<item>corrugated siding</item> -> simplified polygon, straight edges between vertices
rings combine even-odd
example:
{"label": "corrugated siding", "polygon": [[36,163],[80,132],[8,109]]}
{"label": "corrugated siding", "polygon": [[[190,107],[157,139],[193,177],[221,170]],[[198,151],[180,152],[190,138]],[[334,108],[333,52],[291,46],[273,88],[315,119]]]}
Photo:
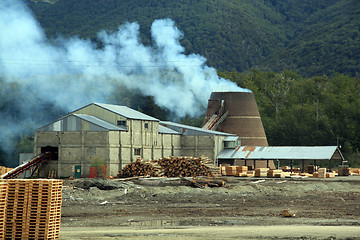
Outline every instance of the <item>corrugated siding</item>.
{"label": "corrugated siding", "polygon": [[235,149],[225,149],[219,154],[218,159],[255,159],[253,160],[264,159],[272,160],[281,159],[301,159],[322,160],[331,159],[337,149],[337,146],[324,146],[304,147],[300,147],[296,146],[292,147],[246,147],[242,146]]}

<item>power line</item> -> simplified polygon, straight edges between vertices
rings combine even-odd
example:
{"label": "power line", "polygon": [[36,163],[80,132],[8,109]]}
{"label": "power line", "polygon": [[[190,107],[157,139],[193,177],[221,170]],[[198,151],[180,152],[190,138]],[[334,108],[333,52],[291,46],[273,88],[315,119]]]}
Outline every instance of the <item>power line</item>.
{"label": "power line", "polygon": [[[175,67],[168,64],[169,63],[186,63],[186,65],[177,65],[176,67],[190,67],[201,66],[205,64],[203,63],[199,64],[197,60],[196,63],[198,64],[191,64],[191,62],[195,63],[195,61],[177,61],[173,60],[167,61],[138,61],[139,65],[124,65],[120,64],[108,65],[109,66],[103,65],[92,65],[90,64],[114,63],[114,61],[99,61],[75,60],[77,61],[71,60],[63,60],[65,61],[57,60],[53,60],[25,59],[3,59],[0,64],[17,65],[23,64],[32,65],[43,65],[41,66],[47,65],[49,66],[57,63],[70,64],[75,64],[74,66],[97,67],[116,67],[120,68],[149,67],[158,68],[171,67]],[[153,63],[156,65],[142,65],[142,63]]]}

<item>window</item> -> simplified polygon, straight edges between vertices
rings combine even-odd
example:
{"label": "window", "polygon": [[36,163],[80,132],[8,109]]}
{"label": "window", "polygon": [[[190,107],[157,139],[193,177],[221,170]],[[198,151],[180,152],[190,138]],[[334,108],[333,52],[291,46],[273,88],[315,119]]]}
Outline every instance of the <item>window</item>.
{"label": "window", "polygon": [[117,126],[122,126],[126,128],[126,120],[118,120],[117,122]]}
{"label": "window", "polygon": [[144,126],[145,129],[148,129],[149,128],[149,124],[147,123],[145,123]]}
{"label": "window", "polygon": [[236,146],[235,141],[224,141],[224,148],[236,148]]}
{"label": "window", "polygon": [[134,151],[134,155],[139,156],[141,155],[141,148],[135,148]]}

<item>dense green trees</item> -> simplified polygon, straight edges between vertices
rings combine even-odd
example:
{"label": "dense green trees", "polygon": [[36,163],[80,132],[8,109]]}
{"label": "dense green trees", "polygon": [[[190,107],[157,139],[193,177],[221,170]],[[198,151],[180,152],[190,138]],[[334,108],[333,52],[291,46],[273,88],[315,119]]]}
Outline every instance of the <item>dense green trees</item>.
{"label": "dense green trees", "polygon": [[231,79],[241,86],[248,88],[254,92],[267,136],[270,145],[341,145],[342,150],[352,163],[354,165],[360,165],[360,133],[360,79],[348,76],[337,74],[332,77],[320,76],[309,78],[302,78],[297,73],[290,71],[284,71],[279,73],[271,72],[263,72],[254,70],[249,73],[245,74],[234,72],[227,72],[220,74],[224,77]]}
{"label": "dense green trees", "polygon": [[360,32],[360,1],[352,0],[337,1],[333,0],[306,1],[302,0],[261,0],[257,1],[247,0],[213,0],[181,1],[169,0],[165,1],[153,0],[144,1],[106,0],[89,1],[85,0],[59,0],[54,4],[46,4],[39,1],[26,0],[48,36],[52,37],[62,35],[67,37],[77,35],[83,38],[90,38],[95,41],[97,33],[101,30],[116,31],[118,26],[126,22],[136,22],[140,24],[142,41],[146,44],[151,44],[150,27],[154,19],[170,18],[175,21],[180,30],[184,32],[184,37],[181,43],[185,48],[187,53],[198,53],[208,59],[208,64],[222,71],[231,71],[235,69],[241,73],[253,68],[278,72],[288,69],[298,71],[301,76],[330,75],[337,72],[358,77],[360,66],[359,60]]}

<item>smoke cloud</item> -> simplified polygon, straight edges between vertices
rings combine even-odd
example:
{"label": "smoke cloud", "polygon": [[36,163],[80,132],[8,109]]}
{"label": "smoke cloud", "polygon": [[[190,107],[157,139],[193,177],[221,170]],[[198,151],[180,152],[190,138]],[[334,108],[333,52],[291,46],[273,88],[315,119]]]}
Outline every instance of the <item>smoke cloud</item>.
{"label": "smoke cloud", "polygon": [[[205,65],[207,59],[197,54],[184,55],[184,48],[179,44],[183,34],[170,19],[157,20],[152,23],[151,32],[154,46],[146,46],[141,43],[139,36],[139,25],[135,23],[127,23],[120,26],[117,31],[111,33],[103,31],[98,33],[98,39],[104,45],[100,50],[93,42],[76,37],[68,38],[47,39],[39,24],[24,3],[19,0],[0,0],[0,130],[1,134],[0,141],[1,148],[5,148],[4,144],[11,135],[28,130],[32,131],[46,122],[50,109],[58,108],[70,111],[92,102],[105,102],[116,84],[121,84],[130,89],[140,90],[144,95],[153,96],[156,103],[160,106],[168,109],[180,117],[187,115],[194,116],[201,114],[212,91],[248,91],[227,80],[218,77],[214,68]],[[7,101],[17,101],[16,116],[12,116],[10,108],[5,111]],[[5,92],[5,87],[14,86],[17,96],[8,97],[11,92]],[[46,103],[47,109],[43,109],[42,103]]]}

